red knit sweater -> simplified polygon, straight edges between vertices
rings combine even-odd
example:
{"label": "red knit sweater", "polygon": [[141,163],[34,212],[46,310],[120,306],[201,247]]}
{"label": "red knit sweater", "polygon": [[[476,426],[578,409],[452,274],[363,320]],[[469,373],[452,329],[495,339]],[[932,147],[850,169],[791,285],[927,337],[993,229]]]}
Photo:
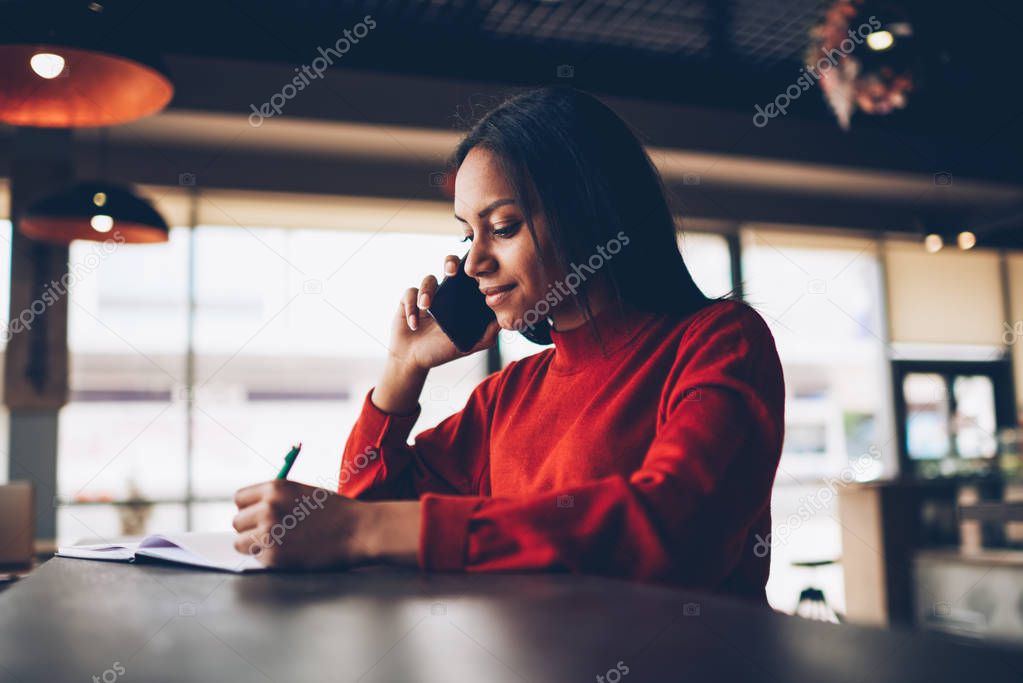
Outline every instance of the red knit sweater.
{"label": "red knit sweater", "polygon": [[770,557],[754,535],[766,538],[770,530],[770,496],[783,441],[784,382],[774,340],[763,319],[748,306],[737,301],[715,301],[686,319],[607,307],[593,318],[605,338],[605,357],[588,324],[565,332],[551,331],[555,347],[514,362],[483,380],[473,391],[464,409],[406,442],[422,407],[407,417],[385,413],[371,403],[370,391],[344,449],[339,493],[364,500],[418,498],[423,502],[418,561],[424,569],[482,571],[523,570],[563,570],[664,582],[750,598],[764,604]]}

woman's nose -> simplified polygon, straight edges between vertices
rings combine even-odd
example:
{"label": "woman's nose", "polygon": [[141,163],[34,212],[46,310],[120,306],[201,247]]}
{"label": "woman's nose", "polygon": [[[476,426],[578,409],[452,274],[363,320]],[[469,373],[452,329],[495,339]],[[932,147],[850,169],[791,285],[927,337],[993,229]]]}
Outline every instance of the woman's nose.
{"label": "woman's nose", "polygon": [[474,242],[464,261],[464,269],[467,275],[474,278],[479,279],[480,275],[493,269],[492,258],[486,251],[483,245]]}

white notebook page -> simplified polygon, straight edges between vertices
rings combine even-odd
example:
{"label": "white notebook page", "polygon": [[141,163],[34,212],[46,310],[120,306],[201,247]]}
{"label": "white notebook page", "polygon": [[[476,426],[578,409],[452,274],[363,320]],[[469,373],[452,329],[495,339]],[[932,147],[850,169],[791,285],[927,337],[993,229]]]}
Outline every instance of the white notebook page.
{"label": "white notebook page", "polygon": [[155,558],[189,565],[235,572],[257,571],[265,569],[254,556],[237,552],[233,547],[235,532],[188,532],[171,534],[154,534],[141,538],[128,538],[106,543],[79,544],[59,547],[57,555],[70,558],[127,561],[139,556]]}

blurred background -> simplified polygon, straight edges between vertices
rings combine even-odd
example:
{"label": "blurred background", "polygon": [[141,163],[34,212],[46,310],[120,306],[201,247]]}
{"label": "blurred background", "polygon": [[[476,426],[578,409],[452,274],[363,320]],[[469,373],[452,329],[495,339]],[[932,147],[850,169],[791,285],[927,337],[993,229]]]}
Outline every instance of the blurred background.
{"label": "blurred background", "polygon": [[[379,377],[398,296],[462,247],[444,162],[469,122],[507,96],[540,84],[569,84],[599,95],[636,129],[663,176],[679,219],[679,247],[703,292],[714,297],[736,290],[765,317],[774,333],[786,375],[786,443],[774,490],[770,602],[776,609],[813,618],[941,630],[967,637],[1023,643],[1023,474],[1020,469],[1020,417],[1023,413],[1023,135],[1013,46],[1023,23],[1019,5],[1002,3],[709,0],[286,2],[0,2],[0,305],[4,367],[0,478],[34,482],[37,540],[229,528],[236,488],[271,477],[292,442],[305,444],[293,478],[336,487],[341,450],[365,394]],[[432,371],[415,434],[459,409],[484,376],[541,347],[502,333],[498,348]]]}

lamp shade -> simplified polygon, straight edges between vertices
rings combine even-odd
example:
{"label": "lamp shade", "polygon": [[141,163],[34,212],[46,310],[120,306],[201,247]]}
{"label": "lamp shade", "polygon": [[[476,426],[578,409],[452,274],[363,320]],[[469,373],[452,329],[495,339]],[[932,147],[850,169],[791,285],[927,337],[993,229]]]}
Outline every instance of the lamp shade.
{"label": "lamp shade", "polygon": [[0,48],[0,121],[17,126],[48,127],[90,127],[122,124],[161,111],[171,100],[174,89],[161,64],[151,58],[148,63],[135,58],[88,49],[51,44],[2,44]]}
{"label": "lamp shade", "polygon": [[103,241],[113,238],[129,243],[144,243],[167,242],[170,231],[166,222],[150,203],[123,186],[102,182],[83,182],[34,203],[17,222],[18,230],[32,239],[65,245],[76,239]]}

